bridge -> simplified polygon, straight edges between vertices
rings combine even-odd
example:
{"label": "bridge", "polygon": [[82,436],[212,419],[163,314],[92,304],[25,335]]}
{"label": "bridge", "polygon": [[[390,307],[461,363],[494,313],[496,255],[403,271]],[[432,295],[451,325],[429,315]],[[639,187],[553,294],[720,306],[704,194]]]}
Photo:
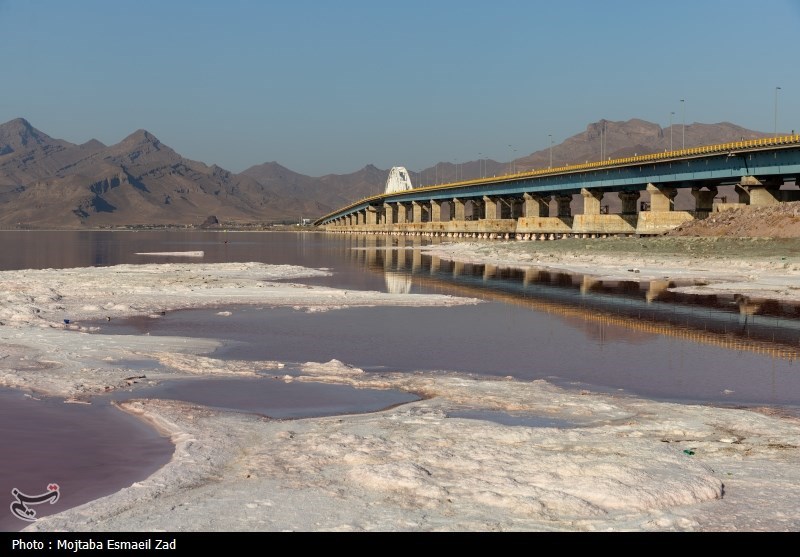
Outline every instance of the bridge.
{"label": "bridge", "polygon": [[[416,188],[412,188],[405,169],[399,167],[390,173],[386,192],[357,201],[320,218],[314,224],[333,232],[400,234],[463,237],[550,239],[572,235],[659,234],[694,219],[705,218],[713,211],[748,206],[762,206],[800,199],[800,134],[712,145],[517,173]],[[678,189],[690,189],[695,201],[694,211],[675,211],[674,202]],[[719,186],[735,185],[738,202],[715,202]],[[609,194],[618,195],[621,212],[609,215],[602,199]],[[576,194],[583,198],[582,211],[573,215],[572,202]],[[795,184],[792,189],[780,189],[787,184]]]}

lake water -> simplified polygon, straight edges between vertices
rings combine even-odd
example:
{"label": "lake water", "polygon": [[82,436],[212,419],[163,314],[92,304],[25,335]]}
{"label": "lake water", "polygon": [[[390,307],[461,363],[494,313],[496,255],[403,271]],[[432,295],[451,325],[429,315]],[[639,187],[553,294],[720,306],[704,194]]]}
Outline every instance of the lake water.
{"label": "lake water", "polygon": [[[185,258],[142,256],[137,252],[204,251],[203,262],[255,261],[331,269],[333,276],[295,281],[351,289],[364,289],[400,293],[442,293],[482,298],[485,304],[447,308],[358,308],[310,314],[286,308],[230,307],[231,316],[218,315],[219,309],[171,312],[160,319],[132,319],[100,323],[101,333],[197,336],[224,340],[215,358],[286,361],[288,371],[297,363],[336,359],[369,371],[451,370],[484,375],[548,380],[569,387],[631,393],[657,399],[720,405],[777,406],[794,413],[800,405],[800,375],[797,362],[800,334],[800,309],[797,305],[729,296],[690,296],[667,292],[668,283],[602,282],[562,273],[499,269],[491,266],[455,264],[419,254],[420,239],[293,233],[261,233],[176,231],[100,232],[7,232],[0,232],[5,248],[0,253],[0,269],[60,268],[137,263],[187,262]],[[172,454],[169,442],[125,416],[119,423],[92,413],[101,411],[101,400],[90,407],[47,402],[47,412],[14,393],[4,393],[0,440],[4,447],[19,446],[15,469],[2,471],[12,484],[25,468],[30,492],[58,479],[53,471],[28,466],[43,459],[39,442],[49,430],[59,432],[65,441],[47,445],[51,462],[68,462],[72,450],[69,435],[86,438],[98,422],[108,436],[103,450],[140,458],[139,464],[121,463],[112,491],[131,484],[131,467],[143,478]],[[237,382],[211,389],[209,383],[162,385],[151,396],[182,398],[221,408],[270,415],[269,394],[254,397]],[[271,417],[296,417],[330,403],[323,412],[371,411],[405,400],[337,400],[342,393],[298,389],[277,397],[285,407]],[[465,416],[515,425],[571,426],[537,420],[536,416],[507,416],[465,411]],[[78,462],[76,480],[89,498],[96,470]],[[63,411],[78,414],[68,432],[42,421]],[[142,434],[142,449],[127,450],[131,426]],[[15,528],[0,511],[0,528]]]}

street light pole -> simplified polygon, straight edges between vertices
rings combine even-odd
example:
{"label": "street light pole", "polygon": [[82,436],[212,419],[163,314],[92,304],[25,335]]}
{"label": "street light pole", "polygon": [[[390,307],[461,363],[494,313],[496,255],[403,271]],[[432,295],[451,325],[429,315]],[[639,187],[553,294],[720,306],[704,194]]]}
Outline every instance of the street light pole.
{"label": "street light pole", "polygon": [[605,122],[600,122],[600,158],[601,162],[605,157],[603,155],[603,135],[606,124]]}
{"label": "street light pole", "polygon": [[682,110],[682,149],[685,149],[685,99],[681,99],[680,102],[681,102]]}
{"label": "street light pole", "polygon": [[549,168],[552,168],[553,161],[552,156],[552,148],[553,144],[552,135],[550,134],[548,135],[549,141]]}
{"label": "street light pole", "polygon": [[778,114],[778,91],[781,90],[781,87],[776,87],[775,90],[774,116],[774,134],[776,138],[778,134],[777,122]]}
{"label": "street light pole", "polygon": [[481,178],[483,178],[483,154],[481,153],[479,153],[479,173]]}
{"label": "street light pole", "polygon": [[673,151],[673,117],[675,113],[674,111],[670,113],[670,151]]}

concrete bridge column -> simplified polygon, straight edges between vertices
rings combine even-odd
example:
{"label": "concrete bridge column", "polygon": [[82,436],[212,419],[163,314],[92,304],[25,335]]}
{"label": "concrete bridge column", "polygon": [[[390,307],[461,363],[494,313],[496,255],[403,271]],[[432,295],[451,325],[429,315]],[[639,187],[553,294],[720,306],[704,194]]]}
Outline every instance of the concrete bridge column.
{"label": "concrete bridge column", "polygon": [[703,190],[699,187],[692,187],[691,193],[695,200],[695,208],[696,212],[711,212],[713,208],[713,201],[716,196],[718,191],[716,186],[710,186],[707,190]]}
{"label": "concrete bridge column", "polygon": [[571,207],[572,195],[560,194],[555,196],[558,206],[558,217],[571,217]]}
{"label": "concrete bridge column", "polygon": [[581,195],[583,198],[583,215],[599,215],[601,203],[604,193],[598,190],[589,190],[585,188],[581,188]]}
{"label": "concrete bridge column", "polygon": [[465,202],[462,200],[455,197],[452,201],[453,207],[451,214],[451,220],[458,221],[465,221]]}
{"label": "concrete bridge column", "polygon": [[743,176],[739,185],[747,190],[749,194],[749,204],[755,206],[764,206],[777,204],[779,201],[779,192],[782,181],[762,181],[753,176]]}
{"label": "concrete bridge column", "polygon": [[430,215],[430,222],[441,222],[441,208],[442,202],[438,200],[431,200],[430,203],[431,208]]}
{"label": "concrete bridge column", "polygon": [[483,200],[485,204],[485,208],[484,219],[499,219],[499,198],[493,198],[488,196],[484,196]]}
{"label": "concrete bridge column", "polygon": [[524,211],[525,217],[549,217],[549,204],[551,199],[551,195],[537,195],[525,193],[523,196],[524,202]]}
{"label": "concrete bridge column", "polygon": [[476,199],[472,200],[472,212],[473,220],[479,220],[485,218],[485,207],[483,201]]}
{"label": "concrete bridge column", "polygon": [[412,222],[419,223],[423,222],[422,218],[423,208],[421,203],[413,200],[411,204],[412,208]]}
{"label": "concrete bridge column", "polygon": [[352,226],[353,222],[353,216],[352,214],[345,216],[346,225],[348,226]]}
{"label": "concrete bridge column", "polygon": [[658,185],[652,184],[648,184],[646,189],[650,194],[650,210],[654,212],[666,212],[674,210],[674,199],[677,194],[677,189],[672,187]]}
{"label": "concrete bridge column", "polygon": [[523,205],[520,199],[516,198],[512,198],[508,200],[510,212],[510,218],[515,219],[519,218],[523,216]]}
{"label": "concrete bridge column", "polygon": [[402,224],[407,222],[407,206],[403,203],[397,203],[397,223]]}
{"label": "concrete bridge column", "polygon": [[385,203],[384,206],[383,224],[394,224],[396,221],[396,204],[389,203]]}
{"label": "concrete bridge column", "polygon": [[366,220],[366,224],[371,225],[376,225],[378,222],[378,208],[370,206],[366,210],[366,215],[365,213]]}
{"label": "concrete bridge column", "polygon": [[639,191],[622,191],[617,194],[621,201],[621,214],[637,214],[637,202],[641,195]]}

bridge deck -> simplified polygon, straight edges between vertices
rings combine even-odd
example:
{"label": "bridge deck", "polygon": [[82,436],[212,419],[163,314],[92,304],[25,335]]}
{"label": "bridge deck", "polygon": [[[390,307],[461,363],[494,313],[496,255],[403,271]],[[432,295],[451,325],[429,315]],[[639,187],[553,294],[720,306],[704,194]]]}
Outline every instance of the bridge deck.
{"label": "bridge deck", "polygon": [[800,135],[786,136],[703,146],[686,149],[571,165],[415,188],[401,192],[383,193],[362,199],[328,214],[315,221],[316,225],[328,224],[336,219],[388,203],[404,203],[489,197],[520,197],[524,194],[572,195],[585,191],[617,192],[645,190],[649,184],[682,188],[689,187],[696,188],[739,183],[743,177],[752,177],[758,180],[797,180],[800,175]]}

